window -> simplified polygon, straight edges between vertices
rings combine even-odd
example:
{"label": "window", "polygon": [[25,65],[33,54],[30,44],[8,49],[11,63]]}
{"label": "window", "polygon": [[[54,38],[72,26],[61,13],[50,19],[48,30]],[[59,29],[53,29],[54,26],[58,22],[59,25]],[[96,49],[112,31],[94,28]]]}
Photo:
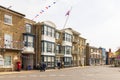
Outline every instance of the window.
{"label": "window", "polygon": [[65,57],[65,60],[64,65],[70,65],[71,63],[71,58],[67,57]]}
{"label": "window", "polygon": [[54,37],[55,33],[55,29],[49,26],[43,25],[42,28],[42,34],[46,35],[50,37]]}
{"label": "window", "polygon": [[63,38],[63,40],[70,42],[72,41],[72,35],[68,34],[69,33],[64,33]]}
{"label": "window", "polygon": [[42,52],[49,52],[54,53],[55,51],[55,47],[54,43],[46,41],[42,41],[42,48],[41,46]]}
{"label": "window", "polygon": [[93,52],[93,49],[91,49],[91,52]]}
{"label": "window", "polygon": [[24,35],[24,46],[29,47],[34,47],[34,44],[33,46],[34,42],[34,36],[28,35]]}
{"label": "window", "polygon": [[28,36],[28,47],[33,47],[33,36]]}
{"label": "window", "polygon": [[52,44],[51,43],[47,43],[47,52],[52,52]]}
{"label": "window", "polygon": [[12,63],[11,59],[11,56],[5,56],[4,61],[4,65],[7,66],[11,66],[11,61]]}
{"label": "window", "polygon": [[31,33],[31,31],[32,25],[30,24],[26,24],[26,31],[27,33]]}
{"label": "window", "polygon": [[66,54],[70,54],[70,47],[66,47]]}
{"label": "window", "polygon": [[53,27],[51,33],[53,35],[51,35],[54,39],[55,35],[55,29]]}
{"label": "window", "polygon": [[59,39],[60,36],[58,32],[56,34],[56,39]]}
{"label": "window", "polygon": [[47,30],[47,26],[43,26],[43,31],[46,36],[48,34]]}
{"label": "window", "polygon": [[27,46],[27,36],[24,35],[24,46]]}
{"label": "window", "polygon": [[61,49],[60,45],[57,45],[56,48],[56,53],[61,53]]}
{"label": "window", "polygon": [[4,39],[5,37],[5,48],[12,48],[12,36],[8,34],[5,34]]}
{"label": "window", "polygon": [[71,46],[63,46],[63,50],[65,53],[66,54],[71,54]]}
{"label": "window", "polygon": [[42,48],[42,52],[44,52],[44,43],[42,41],[41,45],[42,43],[42,47],[40,48]]}
{"label": "window", "polygon": [[48,36],[51,36],[52,38],[52,30],[49,26],[48,28]]}
{"label": "window", "polygon": [[4,22],[7,24],[12,24],[12,16],[8,15],[5,14],[4,17]]}

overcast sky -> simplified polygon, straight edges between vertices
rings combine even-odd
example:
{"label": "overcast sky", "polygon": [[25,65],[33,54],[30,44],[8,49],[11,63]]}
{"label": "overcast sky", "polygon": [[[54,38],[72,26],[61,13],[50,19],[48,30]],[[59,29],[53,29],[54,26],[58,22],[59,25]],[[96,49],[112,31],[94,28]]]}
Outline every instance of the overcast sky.
{"label": "overcast sky", "polygon": [[[11,9],[17,11],[26,15],[26,18],[32,19],[38,14],[40,15],[36,18],[34,20],[38,22],[49,20],[55,23],[58,29],[62,29],[65,22],[67,16],[65,16],[66,12],[71,8],[72,5],[72,10],[68,21],[66,27],[70,27],[76,30],[81,33],[81,36],[87,39],[87,42],[89,42],[91,46],[99,47],[103,47],[107,50],[110,48],[114,51],[120,47],[120,0],[5,0],[0,0],[0,5],[6,7],[12,6]],[[44,7],[50,6],[48,5],[52,6],[51,7],[47,9]],[[45,10],[44,11],[41,15],[40,12],[41,10]],[[54,1],[57,3],[55,4],[53,4]]]}

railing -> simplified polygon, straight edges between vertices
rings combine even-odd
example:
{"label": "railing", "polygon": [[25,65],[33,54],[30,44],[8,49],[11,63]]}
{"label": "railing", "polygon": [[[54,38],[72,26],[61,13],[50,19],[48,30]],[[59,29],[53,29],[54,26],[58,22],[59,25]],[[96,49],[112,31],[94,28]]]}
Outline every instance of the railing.
{"label": "railing", "polygon": [[17,49],[21,50],[23,46],[23,42],[10,42],[12,43],[5,44],[2,46],[3,48],[10,49]]}

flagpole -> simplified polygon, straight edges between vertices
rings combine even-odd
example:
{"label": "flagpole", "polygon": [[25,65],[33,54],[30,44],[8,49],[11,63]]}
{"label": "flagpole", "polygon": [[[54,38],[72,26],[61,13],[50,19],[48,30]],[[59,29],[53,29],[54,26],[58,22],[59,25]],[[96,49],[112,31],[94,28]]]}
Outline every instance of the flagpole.
{"label": "flagpole", "polygon": [[69,15],[68,15],[64,24],[63,29],[64,29],[68,21],[69,17]]}
{"label": "flagpole", "polygon": [[68,21],[70,13],[72,9],[72,6],[71,9],[68,11],[70,11],[69,14],[66,19],[64,24],[63,29],[64,29]]}

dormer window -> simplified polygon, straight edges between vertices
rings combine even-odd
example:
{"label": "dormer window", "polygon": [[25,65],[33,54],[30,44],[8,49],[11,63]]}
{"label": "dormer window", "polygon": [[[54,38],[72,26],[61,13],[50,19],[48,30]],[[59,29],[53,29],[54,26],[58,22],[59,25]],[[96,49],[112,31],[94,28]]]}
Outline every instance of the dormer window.
{"label": "dormer window", "polygon": [[32,25],[27,23],[26,26],[26,31],[27,33],[31,33],[31,31]]}
{"label": "dormer window", "polygon": [[10,24],[11,26],[12,22],[12,16],[5,14],[4,17],[4,23],[6,24]]}

